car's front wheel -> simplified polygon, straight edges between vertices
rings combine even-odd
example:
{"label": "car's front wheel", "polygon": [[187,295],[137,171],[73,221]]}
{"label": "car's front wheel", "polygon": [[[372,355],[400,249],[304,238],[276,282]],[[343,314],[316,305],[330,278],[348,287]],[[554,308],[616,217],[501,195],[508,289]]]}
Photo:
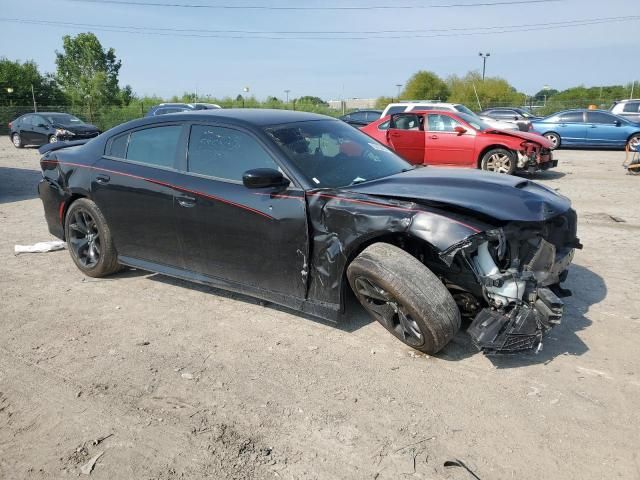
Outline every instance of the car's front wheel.
{"label": "car's front wheel", "polygon": [[50,135],[48,139],[49,144],[50,143],[54,143],[58,142],[58,139],[56,135]]}
{"label": "car's front wheel", "polygon": [[549,132],[544,134],[544,137],[551,142],[552,145],[551,150],[554,150],[560,147],[561,143],[561,139],[559,135],[553,132]]}
{"label": "car's front wheel", "polygon": [[515,153],[509,150],[501,148],[495,148],[485,153],[482,158],[480,164],[481,169],[487,171],[505,174],[513,174],[516,168],[516,157]]}
{"label": "car's front wheel", "polygon": [[438,352],[453,338],[460,327],[461,320],[459,310],[453,298],[440,280],[425,265],[405,251],[393,245],[385,243],[374,243],[358,255],[347,268],[347,276],[352,289],[359,301],[369,314],[395,336],[410,347],[431,354]]}
{"label": "car's front wheel", "polygon": [[640,145],[640,134],[633,134],[629,139],[627,143],[627,146],[630,151],[640,151],[639,149]]}
{"label": "car's front wheel", "polygon": [[19,133],[15,132],[11,137],[13,145],[17,148],[23,148],[24,146],[23,142],[22,144],[22,139]]}
{"label": "car's front wheel", "polygon": [[71,204],[65,217],[65,236],[72,259],[78,268],[85,274],[92,277],[102,277],[116,272],[122,268],[117,261],[117,253],[111,235],[109,227],[102,213],[95,203],[88,199],[82,197]]}

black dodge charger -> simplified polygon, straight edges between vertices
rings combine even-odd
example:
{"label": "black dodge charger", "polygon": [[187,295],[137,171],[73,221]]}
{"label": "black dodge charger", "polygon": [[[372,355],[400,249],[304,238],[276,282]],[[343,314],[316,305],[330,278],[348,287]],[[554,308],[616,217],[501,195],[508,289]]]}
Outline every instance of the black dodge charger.
{"label": "black dodge charger", "polygon": [[39,146],[48,143],[54,143],[60,141],[89,139],[97,136],[101,133],[96,126],[89,124],[74,116],[66,113],[50,112],[40,112],[22,115],[9,123],[9,134],[13,144],[17,148],[21,148],[27,145],[34,145]]}
{"label": "black dodge charger", "polygon": [[73,262],[88,276],[101,277],[130,266],[239,292],[337,322],[344,313],[345,299],[351,290],[371,316],[405,344],[430,354],[439,351],[454,337],[464,316],[472,320],[468,331],[478,347],[486,352],[509,352],[540,347],[543,334],[562,319],[562,287],[575,248],[581,247],[576,235],[577,217],[566,198],[545,187],[525,179],[461,169],[415,168],[370,137],[338,120],[301,112],[242,109],[199,111],[136,120],[117,127],[92,140],[41,147],[43,179],[38,186],[50,232],[67,241]]}

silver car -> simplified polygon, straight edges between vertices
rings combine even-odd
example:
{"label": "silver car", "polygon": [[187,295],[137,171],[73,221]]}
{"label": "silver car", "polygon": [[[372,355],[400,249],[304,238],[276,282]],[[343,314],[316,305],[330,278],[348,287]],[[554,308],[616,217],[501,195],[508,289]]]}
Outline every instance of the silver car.
{"label": "silver car", "polygon": [[609,109],[611,113],[624,117],[633,122],[640,123],[640,99],[629,99],[615,102]]}

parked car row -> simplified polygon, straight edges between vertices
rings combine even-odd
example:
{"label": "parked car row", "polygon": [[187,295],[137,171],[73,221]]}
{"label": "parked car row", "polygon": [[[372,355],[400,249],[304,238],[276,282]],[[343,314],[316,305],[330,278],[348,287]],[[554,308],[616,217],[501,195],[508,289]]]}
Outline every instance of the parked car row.
{"label": "parked car row", "polygon": [[[460,166],[510,174],[520,170],[529,172],[558,166],[550,151],[563,147],[608,148],[626,148],[635,152],[640,146],[640,123],[633,120],[640,120],[640,100],[624,100],[613,105],[610,111],[583,109],[561,111],[543,118],[534,115],[526,109],[517,107],[499,107],[487,109],[477,114],[461,104],[426,101],[390,103],[380,114],[378,110],[356,111],[343,116],[342,120],[358,128],[385,145],[413,164]],[[616,115],[615,111],[625,115]]]}

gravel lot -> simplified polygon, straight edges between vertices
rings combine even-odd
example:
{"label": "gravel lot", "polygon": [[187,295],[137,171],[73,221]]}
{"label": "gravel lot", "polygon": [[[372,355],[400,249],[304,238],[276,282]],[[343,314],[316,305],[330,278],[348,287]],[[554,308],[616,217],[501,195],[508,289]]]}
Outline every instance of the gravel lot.
{"label": "gravel lot", "polygon": [[640,305],[637,286],[640,275],[640,177],[629,177],[620,166],[625,152],[559,151],[560,168],[534,178],[572,198],[579,215],[579,235],[586,248],[578,253],[565,286],[573,290],[562,325],[550,333],[540,354],[488,358],[474,351],[464,331],[437,357],[426,357],[407,348],[353,307],[350,322],[337,328],[284,309],[262,306],[254,300],[132,269],[102,281],[82,276],[65,251],[14,256],[12,247],[50,239],[35,188],[40,175],[36,149],[15,150],[5,136],[0,142],[0,479],[76,477],[91,458],[102,452],[90,476],[99,479],[247,478],[322,479],[474,479],[463,467],[444,467],[445,462],[459,459],[481,479],[567,479],[640,478],[640,359]]}

